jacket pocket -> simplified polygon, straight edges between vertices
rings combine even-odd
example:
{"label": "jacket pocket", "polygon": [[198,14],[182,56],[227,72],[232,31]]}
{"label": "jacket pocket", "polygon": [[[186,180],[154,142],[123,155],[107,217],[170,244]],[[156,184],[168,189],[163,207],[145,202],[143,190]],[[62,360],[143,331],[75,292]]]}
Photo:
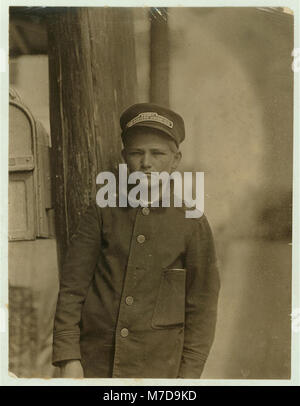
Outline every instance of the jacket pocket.
{"label": "jacket pocket", "polygon": [[160,285],[152,319],[152,327],[156,329],[184,327],[185,311],[185,293],[186,271],[185,269],[163,269],[161,278]]}

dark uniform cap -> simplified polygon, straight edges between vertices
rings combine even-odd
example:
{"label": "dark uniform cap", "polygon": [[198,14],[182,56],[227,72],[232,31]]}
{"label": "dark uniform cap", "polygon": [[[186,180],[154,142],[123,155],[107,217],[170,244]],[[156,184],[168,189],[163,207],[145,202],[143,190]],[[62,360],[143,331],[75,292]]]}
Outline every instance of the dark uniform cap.
{"label": "dark uniform cap", "polygon": [[184,122],[181,116],[166,107],[151,103],[139,103],[131,106],[123,112],[120,118],[120,124],[122,131],[121,136],[124,142],[125,137],[130,129],[136,126],[153,128],[162,131],[173,139],[178,146],[185,138],[185,133]]}

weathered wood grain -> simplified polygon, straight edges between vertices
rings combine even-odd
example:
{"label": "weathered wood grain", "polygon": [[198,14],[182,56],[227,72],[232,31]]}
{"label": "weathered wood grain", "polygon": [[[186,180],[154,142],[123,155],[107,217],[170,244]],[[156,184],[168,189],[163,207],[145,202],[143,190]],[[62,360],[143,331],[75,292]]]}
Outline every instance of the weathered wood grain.
{"label": "weathered wood grain", "polygon": [[136,74],[133,25],[131,10],[127,8],[100,8],[66,8],[47,17],[49,52],[50,108],[50,118],[52,142],[52,167],[56,222],[56,234],[58,243],[59,263],[63,259],[70,238],[77,226],[80,215],[91,201],[95,199],[96,189],[96,175],[102,170],[115,170],[120,159],[121,145],[119,123],[120,112],[136,101]]}

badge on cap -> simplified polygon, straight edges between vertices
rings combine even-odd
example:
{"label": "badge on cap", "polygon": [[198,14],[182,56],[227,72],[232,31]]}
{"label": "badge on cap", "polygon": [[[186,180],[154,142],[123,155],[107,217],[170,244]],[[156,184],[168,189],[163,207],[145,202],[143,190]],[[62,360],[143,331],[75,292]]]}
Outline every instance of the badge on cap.
{"label": "badge on cap", "polygon": [[132,126],[137,123],[145,121],[153,121],[161,123],[165,125],[170,128],[173,128],[173,122],[165,117],[162,116],[157,114],[156,112],[143,112],[145,113],[141,113],[137,116],[128,122],[126,126],[128,128]]}

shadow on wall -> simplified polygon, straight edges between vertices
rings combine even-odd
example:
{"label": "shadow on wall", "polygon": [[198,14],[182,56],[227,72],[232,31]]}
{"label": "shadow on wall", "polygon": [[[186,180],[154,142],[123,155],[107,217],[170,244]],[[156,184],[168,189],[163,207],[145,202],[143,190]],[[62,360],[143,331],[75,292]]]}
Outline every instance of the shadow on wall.
{"label": "shadow on wall", "polygon": [[[215,230],[221,231],[234,237],[253,235],[253,228],[261,219],[261,210],[265,213],[269,203],[271,212],[277,204],[282,211],[287,194],[291,195],[292,185],[293,83],[293,73],[291,69],[293,42],[293,16],[284,13],[266,12],[255,8],[179,9],[169,9],[171,47],[170,98],[172,107],[182,113],[185,119],[187,130],[187,136],[182,148],[183,152],[182,170],[200,170],[205,172],[205,197],[206,211]],[[239,222],[234,231],[228,225],[234,223]],[[291,199],[286,205],[286,212],[290,212]],[[254,234],[259,234],[259,225]]]}

